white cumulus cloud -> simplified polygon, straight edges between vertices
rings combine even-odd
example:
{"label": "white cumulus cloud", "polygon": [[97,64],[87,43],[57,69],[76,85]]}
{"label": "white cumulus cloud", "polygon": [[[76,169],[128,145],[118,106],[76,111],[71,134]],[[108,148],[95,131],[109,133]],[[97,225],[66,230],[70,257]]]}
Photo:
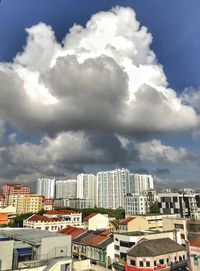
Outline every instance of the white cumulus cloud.
{"label": "white cumulus cloud", "polygon": [[146,142],[140,143],[136,143],[135,146],[139,154],[140,159],[143,160],[148,160],[156,162],[157,161],[165,161],[173,163],[176,163],[193,160],[191,159],[195,158],[184,148],[175,148],[171,146],[165,145],[162,144],[160,140],[154,139],[153,140]]}
{"label": "white cumulus cloud", "polygon": [[72,130],[83,130],[108,131],[118,133],[149,132],[161,132],[178,131],[196,127],[199,118],[191,105],[183,104],[181,99],[177,96],[175,91],[169,88],[162,66],[157,62],[155,54],[150,48],[152,37],[147,28],[139,24],[132,9],[117,7],[108,12],[100,12],[92,16],[85,26],[74,25],[66,35],[62,44],[57,43],[53,29],[42,22],[26,30],[28,35],[23,51],[17,54],[13,63],[0,63],[0,82],[1,86],[0,105],[0,117],[20,129],[39,130],[57,133]]}

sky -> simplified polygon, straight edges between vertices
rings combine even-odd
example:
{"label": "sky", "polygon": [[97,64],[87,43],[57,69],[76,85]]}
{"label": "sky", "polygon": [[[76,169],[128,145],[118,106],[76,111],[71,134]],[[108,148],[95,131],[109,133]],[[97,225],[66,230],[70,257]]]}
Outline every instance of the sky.
{"label": "sky", "polygon": [[72,178],[82,172],[96,173],[98,171],[124,167],[132,172],[153,174],[157,187],[200,187],[200,118],[200,78],[199,74],[200,52],[200,2],[196,0],[191,1],[187,0],[178,1],[140,0],[125,1],[103,0],[99,1],[89,0],[42,0],[2,0],[0,6],[0,183],[11,181],[33,184],[38,176],[58,176],[58,178]]}

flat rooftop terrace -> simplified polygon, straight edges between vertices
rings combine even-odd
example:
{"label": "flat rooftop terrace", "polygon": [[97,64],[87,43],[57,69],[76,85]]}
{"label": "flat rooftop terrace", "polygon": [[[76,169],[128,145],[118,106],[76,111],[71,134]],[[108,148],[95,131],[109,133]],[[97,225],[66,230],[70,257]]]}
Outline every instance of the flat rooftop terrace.
{"label": "flat rooftop terrace", "polygon": [[43,238],[54,237],[63,237],[63,235],[47,231],[37,230],[38,229],[19,228],[2,228],[4,229],[0,229],[0,235],[6,237],[10,238],[14,240],[23,241],[33,245],[40,245]]}

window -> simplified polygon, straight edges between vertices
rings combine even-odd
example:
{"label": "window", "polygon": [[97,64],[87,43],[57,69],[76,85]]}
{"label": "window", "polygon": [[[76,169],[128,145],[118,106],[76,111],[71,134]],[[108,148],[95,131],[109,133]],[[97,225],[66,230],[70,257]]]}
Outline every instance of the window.
{"label": "window", "polygon": [[143,261],[140,261],[139,264],[140,267],[143,267],[144,266]]}
{"label": "window", "polygon": [[159,262],[162,266],[164,263],[164,259],[160,259]]}
{"label": "window", "polygon": [[146,263],[146,267],[150,267],[150,262],[148,260]]}
{"label": "window", "polygon": [[119,250],[119,246],[116,245],[114,246],[115,250]]}
{"label": "window", "polygon": [[130,264],[133,266],[137,265],[136,264],[136,261],[134,260],[130,260]]}
{"label": "window", "polygon": [[157,266],[157,262],[155,260],[154,262],[154,266]]}
{"label": "window", "polygon": [[120,258],[126,260],[126,253],[120,253]]}

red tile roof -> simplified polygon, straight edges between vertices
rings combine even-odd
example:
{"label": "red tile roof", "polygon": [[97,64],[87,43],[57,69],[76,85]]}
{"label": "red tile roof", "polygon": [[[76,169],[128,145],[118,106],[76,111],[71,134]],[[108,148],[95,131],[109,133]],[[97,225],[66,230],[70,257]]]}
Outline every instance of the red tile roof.
{"label": "red tile roof", "polygon": [[39,215],[33,215],[28,218],[26,219],[29,221],[35,222],[39,221],[44,222],[51,222],[58,221],[62,221],[62,219],[60,218],[49,218],[45,216]]}
{"label": "red tile roof", "polygon": [[79,212],[75,210],[51,210],[47,212],[47,214],[58,215],[66,215],[75,214],[79,214]]}
{"label": "red tile roof", "polygon": [[190,246],[199,247],[200,247],[200,238],[197,238],[197,239],[190,241]]}
{"label": "red tile roof", "polygon": [[126,225],[131,221],[136,218],[132,217],[129,217],[125,219],[124,219],[119,222],[119,225]]}
{"label": "red tile roof", "polygon": [[109,232],[109,235],[102,234],[106,232],[105,231],[103,232],[91,231],[90,233],[88,230],[88,235],[84,236],[79,242],[84,245],[87,245],[95,247],[96,246],[103,242],[103,241],[107,239],[110,234]]}
{"label": "red tile roof", "polygon": [[87,216],[83,219],[83,222],[87,222],[88,220],[98,214],[95,213],[93,213]]}
{"label": "red tile roof", "polygon": [[73,240],[79,236],[86,232],[87,231],[82,228],[78,228],[70,226],[68,226],[68,227],[59,231],[58,232],[58,233],[63,234],[67,234],[71,235],[72,240]]}
{"label": "red tile roof", "polygon": [[87,244],[92,246],[96,246],[106,239],[107,239],[107,236],[100,236],[102,235],[95,237],[97,238],[92,238],[88,240]]}

